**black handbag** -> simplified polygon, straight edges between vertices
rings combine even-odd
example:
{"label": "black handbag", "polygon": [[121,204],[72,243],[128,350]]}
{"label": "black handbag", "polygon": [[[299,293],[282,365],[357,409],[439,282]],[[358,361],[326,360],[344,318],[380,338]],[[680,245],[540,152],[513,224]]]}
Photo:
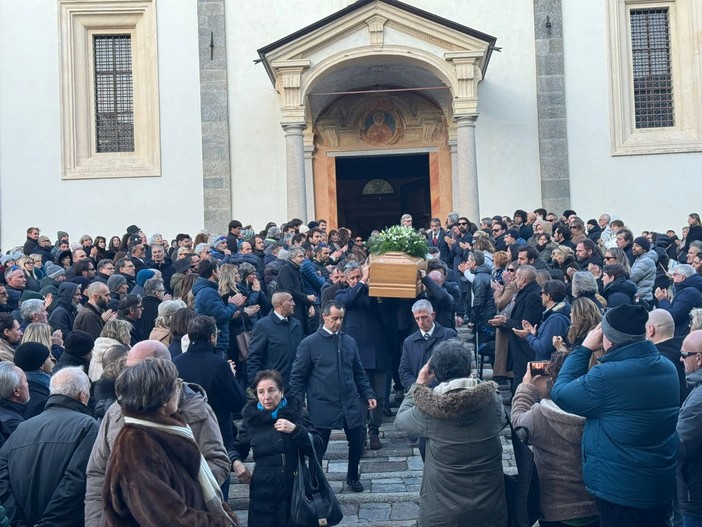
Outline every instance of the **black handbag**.
{"label": "black handbag", "polygon": [[[540,513],[540,505],[539,500],[540,496],[538,475],[534,462],[534,455],[528,445],[528,430],[523,427],[513,428],[510,421],[511,437],[518,474],[514,475],[504,474],[506,502],[508,511],[508,527],[531,527],[538,520]],[[525,439],[519,438],[519,433],[523,434]]]}
{"label": "black handbag", "polygon": [[315,453],[313,435],[308,434],[312,447],[312,455],[306,455],[300,450],[298,460],[298,466],[294,474],[294,478],[290,512],[290,523],[296,527],[317,527],[334,526],[341,522],[343,514],[335,494],[329,485]]}

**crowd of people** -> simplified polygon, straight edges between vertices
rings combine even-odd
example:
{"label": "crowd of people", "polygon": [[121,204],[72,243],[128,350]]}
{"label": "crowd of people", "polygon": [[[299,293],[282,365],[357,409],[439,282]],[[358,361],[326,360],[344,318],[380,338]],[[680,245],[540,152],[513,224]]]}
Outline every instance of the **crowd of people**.
{"label": "crowd of people", "polygon": [[[294,475],[300,453],[325,454],[332,429],[343,429],[348,440],[347,490],[364,492],[359,466],[364,449],[383,449],[379,425],[399,405],[395,424],[420,451],[425,463],[419,525],[507,526],[499,434],[508,422],[499,389],[514,393],[510,420],[528,434],[541,482],[541,527],[572,525],[702,525],[702,466],[696,459],[700,440],[702,339],[702,221],[692,213],[679,238],[674,231],[633,233],[621,219],[605,214],[585,222],[571,209],[559,216],[541,209],[472,221],[455,213],[416,227],[407,213],[399,223],[426,236],[427,268],[418,274],[422,292],[414,299],[372,297],[367,243],[348,229],[328,230],[327,221],[269,223],[260,233],[232,219],[226,233],[179,234],[170,242],[159,233],[147,236],[134,224],[121,236],[81,236],[75,243],[61,230],[54,241],[29,226],[25,245],[6,251],[0,259],[0,501],[12,525],[191,525],[237,525],[238,520],[227,504],[230,472],[250,487],[249,525],[285,526],[288,522]],[[493,382],[484,382],[470,370],[474,358],[455,330],[463,326],[473,329],[478,365],[484,358],[493,364]],[[252,474],[245,464],[251,451],[256,464]]]}

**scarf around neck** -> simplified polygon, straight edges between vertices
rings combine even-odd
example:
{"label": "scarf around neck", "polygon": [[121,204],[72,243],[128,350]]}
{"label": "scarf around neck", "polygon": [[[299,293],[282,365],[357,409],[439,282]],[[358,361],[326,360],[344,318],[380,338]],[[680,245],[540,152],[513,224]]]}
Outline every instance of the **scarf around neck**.
{"label": "scarf around neck", "polygon": [[[222,503],[223,499],[220,489],[214,476],[201,453],[200,455],[200,466],[198,476],[198,482],[202,490],[206,505],[208,511],[220,513],[224,517],[230,520],[232,525],[236,525],[224,509]],[[125,416],[124,419],[125,424],[132,424],[160,430],[174,435],[195,441],[194,436],[190,427],[186,426],[165,425],[151,421]]]}
{"label": "scarf around neck", "polygon": [[[287,404],[287,400],[284,396],[281,400],[281,401],[274,411],[271,412],[271,419],[276,420],[278,415],[278,411],[281,409],[286,407],[288,403]],[[261,411],[266,411],[261,402],[257,403],[257,409]]]}

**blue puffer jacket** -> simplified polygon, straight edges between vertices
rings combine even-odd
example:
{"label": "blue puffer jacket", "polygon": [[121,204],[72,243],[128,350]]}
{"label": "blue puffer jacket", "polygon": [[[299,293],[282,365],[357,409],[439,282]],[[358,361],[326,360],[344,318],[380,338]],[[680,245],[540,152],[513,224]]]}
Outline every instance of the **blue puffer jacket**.
{"label": "blue puffer jacket", "polygon": [[675,285],[675,295],[672,302],[667,299],[660,300],[658,307],[667,311],[671,314],[675,322],[675,336],[685,336],[689,331],[689,316],[692,309],[700,306],[700,302],[702,298],[702,276],[695,274]]}
{"label": "blue puffer jacket", "polygon": [[582,346],[576,348],[565,361],[551,392],[551,399],[564,411],[586,417],[582,447],[584,480],[588,491],[599,498],[616,504],[643,509],[663,507],[669,505],[675,491],[675,472],[678,441],[676,429],[679,400],[679,383],[676,370],[671,361],[662,356],[651,342],[642,341],[611,348],[588,373],[587,369],[592,351]]}
{"label": "blue puffer jacket", "polygon": [[199,276],[193,285],[192,290],[195,297],[194,309],[198,315],[209,316],[214,318],[220,333],[218,337],[216,349],[226,358],[229,344],[229,322],[238,308],[235,304],[225,304],[218,292],[218,283]]}
{"label": "blue puffer jacket", "polygon": [[552,342],[554,336],[561,336],[565,339],[569,327],[571,323],[570,318],[571,306],[565,302],[561,302],[544,312],[542,321],[537,327],[537,335],[527,335],[527,341],[532,350],[535,352],[535,360],[539,361],[550,360],[551,356],[555,350]]}

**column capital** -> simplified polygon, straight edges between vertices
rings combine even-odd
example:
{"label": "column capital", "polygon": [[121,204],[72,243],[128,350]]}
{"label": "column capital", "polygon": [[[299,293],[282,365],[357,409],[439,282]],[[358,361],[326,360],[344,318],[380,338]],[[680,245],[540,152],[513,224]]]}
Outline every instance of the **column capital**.
{"label": "column capital", "polygon": [[302,135],[307,126],[307,122],[294,121],[290,122],[286,121],[282,121],[281,124],[286,136],[289,135]]}
{"label": "column capital", "polygon": [[475,127],[478,118],[478,114],[458,114],[454,115],[453,119],[457,127],[463,127],[468,126]]}

